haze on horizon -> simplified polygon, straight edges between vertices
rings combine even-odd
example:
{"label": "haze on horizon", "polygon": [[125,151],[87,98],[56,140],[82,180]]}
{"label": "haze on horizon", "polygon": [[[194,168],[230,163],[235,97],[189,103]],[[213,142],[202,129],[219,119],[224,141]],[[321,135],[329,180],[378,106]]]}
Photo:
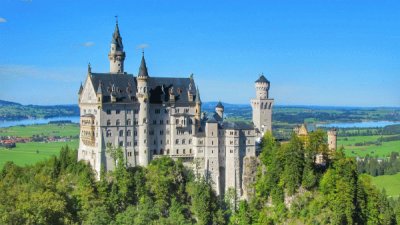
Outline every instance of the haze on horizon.
{"label": "haze on horizon", "polygon": [[49,1],[41,0],[8,1],[1,2],[0,15],[0,69],[1,82],[0,99],[27,104],[76,104],[79,85],[85,80],[89,61],[94,72],[109,72],[108,52],[115,21],[114,15],[118,15],[120,28],[126,53],[125,70],[133,75],[137,75],[141,54],[141,47],[145,47],[145,53],[150,76],[176,76],[185,77],[193,73],[203,101],[219,101],[246,105],[255,94],[254,82],[262,72],[271,82],[270,94],[278,105],[367,106],[400,106],[400,63],[400,1],[338,1],[248,1],[244,2],[216,1],[191,2],[187,1],[134,1],[109,1],[105,2],[91,1]]}

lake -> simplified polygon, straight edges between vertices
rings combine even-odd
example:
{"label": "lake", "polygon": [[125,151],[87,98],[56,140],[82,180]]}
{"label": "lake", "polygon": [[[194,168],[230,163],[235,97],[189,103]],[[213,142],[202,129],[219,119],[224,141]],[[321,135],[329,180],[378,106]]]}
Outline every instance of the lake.
{"label": "lake", "polygon": [[35,119],[26,119],[22,120],[6,121],[0,121],[0,126],[1,128],[15,126],[24,125],[43,124],[47,124],[52,121],[58,121],[65,120],[70,121],[73,123],[79,123],[80,117],[78,116],[72,116],[68,117],[55,117],[49,118],[43,119],[45,118]]}
{"label": "lake", "polygon": [[347,128],[351,128],[355,127],[362,128],[383,127],[384,127],[388,125],[393,125],[400,124],[400,122],[384,121],[364,121],[366,122],[361,122],[343,123],[337,123],[321,124],[317,124],[317,127],[328,127]]}

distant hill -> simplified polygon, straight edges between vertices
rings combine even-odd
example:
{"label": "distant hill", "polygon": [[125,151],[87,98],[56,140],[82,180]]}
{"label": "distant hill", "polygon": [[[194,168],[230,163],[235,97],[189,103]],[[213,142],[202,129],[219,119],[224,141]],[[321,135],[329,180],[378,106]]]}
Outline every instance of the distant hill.
{"label": "distant hill", "polygon": [[21,105],[21,104],[14,102],[2,100],[0,100],[0,106],[4,106],[17,105]]}
{"label": "distant hill", "polygon": [[18,120],[34,118],[49,118],[53,117],[74,116],[79,116],[79,109],[77,105],[54,105],[50,106],[36,105],[21,105],[23,104],[8,101],[0,100],[0,120]]}

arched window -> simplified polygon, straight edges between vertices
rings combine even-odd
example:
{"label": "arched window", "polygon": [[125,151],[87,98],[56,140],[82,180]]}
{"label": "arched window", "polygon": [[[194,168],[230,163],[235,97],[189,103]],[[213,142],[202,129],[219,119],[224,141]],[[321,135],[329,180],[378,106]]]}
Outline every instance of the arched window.
{"label": "arched window", "polygon": [[189,139],[189,144],[192,144],[192,139]]}
{"label": "arched window", "polygon": [[127,130],[127,131],[126,135],[129,136],[131,136],[131,130]]}
{"label": "arched window", "polygon": [[109,120],[107,120],[107,126],[110,126],[111,125],[111,121]]}
{"label": "arched window", "polygon": [[186,142],[184,138],[182,141],[182,144],[186,144],[184,143]]}
{"label": "arched window", "polygon": [[131,121],[132,120],[128,119],[127,118],[126,125],[131,125]]}
{"label": "arched window", "polygon": [[106,136],[109,137],[113,136],[112,135],[111,130],[107,130],[106,132]]}
{"label": "arched window", "polygon": [[166,154],[169,155],[169,149],[167,149]]}
{"label": "arched window", "polygon": [[120,130],[119,132],[119,136],[122,137],[123,135],[123,130]]}
{"label": "arched window", "polygon": [[184,148],[183,150],[183,154],[185,154],[186,153]]}
{"label": "arched window", "polygon": [[163,155],[164,154],[164,150],[162,149],[160,149],[160,154]]}
{"label": "arched window", "polygon": [[179,139],[176,139],[176,144],[179,144]]}
{"label": "arched window", "polygon": [[119,126],[120,124],[120,120],[118,118],[116,121],[116,126]]}

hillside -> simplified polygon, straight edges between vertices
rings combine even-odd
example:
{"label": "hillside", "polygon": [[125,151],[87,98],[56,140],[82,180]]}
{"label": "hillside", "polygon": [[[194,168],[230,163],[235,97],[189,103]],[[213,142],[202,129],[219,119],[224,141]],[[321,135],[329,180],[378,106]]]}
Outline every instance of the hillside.
{"label": "hillside", "polygon": [[0,100],[0,120],[18,120],[34,118],[48,118],[52,117],[73,116],[79,116],[79,109],[77,105],[54,105],[50,106],[34,105],[23,105],[18,103]]}

